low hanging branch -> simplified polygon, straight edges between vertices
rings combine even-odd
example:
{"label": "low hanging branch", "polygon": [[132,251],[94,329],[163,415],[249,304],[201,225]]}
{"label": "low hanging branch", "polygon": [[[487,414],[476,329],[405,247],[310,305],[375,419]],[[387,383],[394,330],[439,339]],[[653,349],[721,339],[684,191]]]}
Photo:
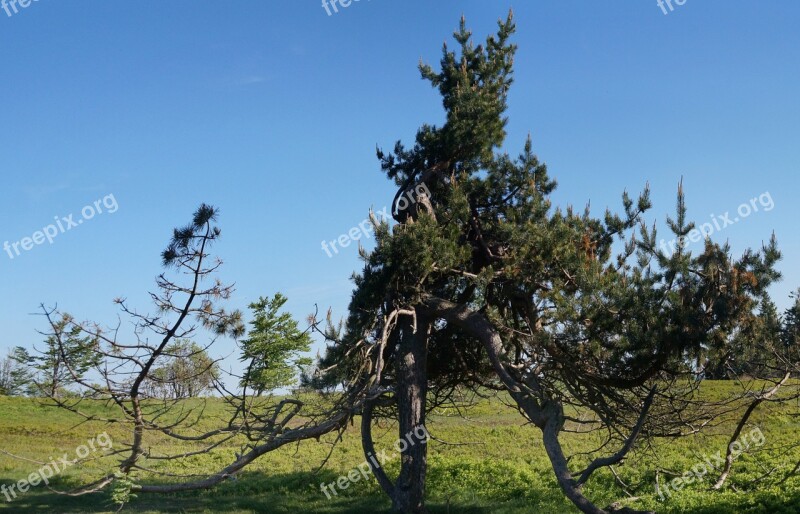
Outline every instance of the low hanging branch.
{"label": "low hanging branch", "polygon": [[[457,326],[468,335],[482,341],[485,350],[498,375],[517,405],[534,424],[542,429],[545,447],[563,492],[585,514],[607,514],[606,510],[601,509],[592,504],[580,491],[583,484],[595,470],[620,462],[631,449],[641,431],[656,392],[655,386],[651,389],[644,403],[637,423],[626,442],[620,450],[611,456],[594,460],[581,474],[581,479],[576,481],[570,471],[558,437],[564,422],[563,409],[559,403],[542,397],[543,391],[536,378],[531,377],[523,383],[509,371],[503,361],[503,341],[491,324],[482,314],[439,298],[428,296],[423,300],[431,314],[440,317]],[[639,512],[625,507],[621,512]]]}
{"label": "low hanging branch", "polygon": [[579,477],[576,483],[579,487],[586,483],[594,471],[603,467],[609,467],[622,461],[633,447],[643,428],[658,387],[654,385],[650,390],[642,406],[640,414],[637,422],[623,446],[614,454],[607,457],[596,459],[583,471],[578,473]]}

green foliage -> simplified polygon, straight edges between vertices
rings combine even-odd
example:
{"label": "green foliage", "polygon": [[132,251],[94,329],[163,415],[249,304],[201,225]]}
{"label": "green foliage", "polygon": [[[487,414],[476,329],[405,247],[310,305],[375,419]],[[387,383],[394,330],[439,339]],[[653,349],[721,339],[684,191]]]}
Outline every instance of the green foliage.
{"label": "green foliage", "polygon": [[215,381],[219,378],[220,372],[217,362],[209,356],[206,350],[190,340],[184,339],[179,339],[167,346],[157,365],[151,372],[143,385],[148,396],[159,398],[168,398],[177,399],[198,397],[212,388]]}
{"label": "green foliage", "polygon": [[295,385],[297,375],[305,367],[311,364],[311,359],[300,356],[304,352],[309,352],[312,341],[309,332],[298,329],[298,322],[287,312],[280,312],[288,299],[278,292],[273,298],[262,298],[250,305],[255,318],[250,322],[251,328],[246,339],[241,342],[242,351],[240,359],[249,363],[240,384],[261,393]]}
{"label": "green foliage", "polygon": [[774,378],[781,377],[787,372],[787,363],[800,363],[800,347],[798,335],[798,313],[800,313],[800,303],[797,292],[793,294],[794,303],[781,316],[772,301],[767,297],[761,298],[758,312],[739,330],[708,348],[707,360],[704,366],[706,378],[717,379],[729,379],[745,376],[765,378]]}
{"label": "green foliage", "polygon": [[27,365],[27,355],[21,352],[19,348],[15,348],[9,352],[7,356],[0,361],[0,395],[11,396],[21,395],[30,392],[33,385],[31,381],[32,377]]}
{"label": "green foliage", "polygon": [[785,347],[790,348],[800,346],[800,288],[792,296],[794,300],[793,305],[785,311],[783,321],[784,321],[781,332],[782,341]]}
{"label": "green foliage", "polygon": [[32,386],[31,394],[40,394],[55,397],[70,393],[69,388],[78,378],[82,378],[89,370],[98,365],[101,359],[97,339],[86,335],[82,329],[69,314],[64,313],[57,319],[51,320],[51,332],[46,334],[45,347],[33,353],[22,347],[15,347],[14,352],[14,359],[29,368]]}
{"label": "green foliage", "polygon": [[126,504],[137,498],[138,494],[132,493],[132,489],[136,482],[136,478],[134,473],[130,473],[126,474],[118,471],[114,475],[114,479],[109,494],[111,502],[118,507],[118,510],[122,510]]}
{"label": "green foliage", "polygon": [[[667,225],[680,244],[672,254],[659,249],[656,229],[643,219],[652,204],[647,186],[637,198],[623,192],[620,212],[595,213],[551,205],[556,184],[544,163],[538,160],[529,137],[516,158],[504,152],[507,96],[513,81],[513,62],[516,46],[508,41],[516,29],[510,15],[483,44],[474,44],[463,20],[454,36],[458,47],[454,52],[444,45],[439,71],[422,64],[419,71],[440,93],[447,118],[443,126],[422,125],[411,148],[398,141],[392,151],[377,151],[383,173],[399,187],[392,212],[399,225],[378,224],[375,250],[362,255],[365,269],[355,277],[355,287],[345,328],[319,363],[321,369],[332,369],[318,384],[358,383],[358,374],[375,366],[359,361],[381,336],[381,324],[394,309],[423,308],[425,297],[436,297],[484,313],[503,336],[504,350],[515,370],[535,370],[543,402],[554,401],[594,409],[616,432],[630,422],[631,397],[643,397],[657,378],[692,375],[717,353],[738,352],[742,360],[749,360],[743,349],[753,349],[752,340],[775,339],[775,325],[769,319],[769,286],[781,276],[773,268],[781,256],[774,238],[759,251],[748,251],[739,259],[731,257],[729,247],[709,241],[697,256],[686,250],[685,240],[695,226],[687,218],[684,191],[678,190],[676,214]],[[428,336],[429,390],[493,382],[497,378],[476,340],[444,323],[436,323]],[[402,209],[397,200],[422,184],[429,190],[430,207]],[[386,344],[384,385],[393,385],[393,344]],[[659,424],[678,417],[665,412]],[[663,400],[665,410],[681,405]],[[664,391],[657,403],[674,391]]]}

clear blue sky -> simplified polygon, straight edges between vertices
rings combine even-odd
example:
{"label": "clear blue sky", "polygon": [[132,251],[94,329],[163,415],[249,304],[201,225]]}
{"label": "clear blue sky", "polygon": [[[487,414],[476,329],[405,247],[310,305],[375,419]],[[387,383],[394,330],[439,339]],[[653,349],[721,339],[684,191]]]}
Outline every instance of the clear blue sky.
{"label": "clear blue sky", "polygon": [[200,201],[220,207],[223,236],[216,249],[225,262],[221,277],[239,286],[234,305],[243,307],[261,295],[286,292],[292,312],[303,318],[318,303],[343,315],[350,291],[349,275],[360,266],[354,245],[329,258],[319,243],[333,240],[364,219],[370,206],[382,209],[395,190],[378,170],[374,148],[412,139],[419,124],[443,119],[439,97],[417,74],[419,59],[438,64],[442,42],[449,39],[462,13],[481,39],[513,5],[518,25],[515,87],[510,95],[508,151],[516,154],[530,131],[537,153],[560,183],[556,202],[617,208],[622,190],[639,191],[649,180],[655,204],[650,217],[660,222],[673,211],[677,184],[683,176],[691,216],[704,222],[768,192],[774,208],[753,213],[713,237],[730,240],[736,253],[777,233],[785,257],[780,267],[787,279],[773,291],[780,307],[788,305],[787,294],[800,285],[798,232],[800,172],[800,3],[784,1],[689,0],[665,16],[654,0],[552,1],[361,0],[329,17],[318,0],[120,2],[39,0],[10,17],[0,10],[0,101],[1,243],[19,241],[52,222],[112,193],[119,211],[103,214],[12,259],[1,252],[0,349],[37,342],[42,319],[31,315],[42,302],[70,311],[78,318],[115,322],[114,297],[125,296],[142,311],[149,308],[146,295],[159,271],[159,255],[175,226],[185,224]]}

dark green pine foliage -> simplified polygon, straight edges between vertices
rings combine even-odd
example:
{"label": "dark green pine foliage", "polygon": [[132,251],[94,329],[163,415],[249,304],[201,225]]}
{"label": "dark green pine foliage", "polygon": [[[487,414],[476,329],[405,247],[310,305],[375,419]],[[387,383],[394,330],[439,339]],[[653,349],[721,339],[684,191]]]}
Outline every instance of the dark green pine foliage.
{"label": "dark green pine foliage", "polygon": [[[781,333],[781,338],[784,348],[800,353],[800,288],[792,296],[794,302],[792,306],[787,309],[782,320]],[[795,359],[795,361],[800,359]]]}
{"label": "dark green pine foliage", "polygon": [[[505,140],[506,95],[512,82],[511,74],[515,47],[507,42],[515,29],[510,16],[501,26],[496,37],[490,37],[485,45],[474,46],[464,20],[455,35],[462,57],[444,47],[441,73],[435,73],[430,66],[420,64],[421,75],[440,91],[447,118],[444,126],[423,125],[417,133],[415,145],[409,150],[399,141],[391,153],[377,152],[383,170],[399,187],[393,208],[394,218],[402,223],[391,229],[388,223],[375,223],[377,247],[369,256],[364,253],[365,267],[362,273],[354,276],[356,286],[343,336],[332,330],[331,337],[339,342],[320,360],[320,368],[333,370],[315,381],[317,386],[357,382],[371,366],[353,357],[366,353],[352,350],[370,344],[380,337],[382,317],[396,307],[412,305],[420,299],[419,293],[430,288],[445,296],[460,295],[468,299],[478,291],[474,284],[447,278],[451,273],[437,270],[463,269],[474,270],[473,258],[481,255],[466,240],[470,225],[471,207],[467,199],[473,189],[491,193],[490,202],[500,209],[502,191],[516,189],[518,193],[532,196],[550,192],[555,185],[548,180],[544,166],[539,164],[527,144],[522,166],[516,166],[508,156],[496,161],[494,152]],[[459,335],[446,327],[439,327],[430,345],[431,380],[441,379],[445,383],[482,381],[489,377],[488,368],[483,361],[476,341],[457,340]],[[397,209],[398,199],[408,191],[414,191],[414,184],[424,184],[429,191],[434,213],[416,213],[413,223],[406,223],[420,203],[413,203],[405,212]],[[488,179],[475,179],[488,168],[492,168]],[[386,362],[390,362],[391,345],[388,345]],[[391,369],[384,375],[391,384]]]}
{"label": "dark green pine foliage", "polygon": [[[516,47],[508,41],[515,29],[510,15],[484,44],[474,45],[463,20],[455,36],[458,52],[445,46],[439,72],[421,63],[420,73],[441,95],[447,121],[441,126],[422,125],[411,148],[397,142],[392,152],[377,151],[382,170],[399,187],[393,204],[394,226],[376,221],[376,249],[363,255],[364,270],[353,277],[356,285],[343,331],[331,326],[328,335],[334,342],[318,363],[322,371],[311,381],[316,387],[359,386],[374,380],[378,360],[385,364],[380,385],[392,389],[397,382],[394,355],[398,336],[396,326],[388,326],[388,344],[380,345],[389,314],[398,309],[424,311],[438,298],[469,310],[488,320],[503,342],[502,364],[516,382],[527,385],[538,408],[560,413],[570,405],[594,411],[601,425],[613,433],[626,433],[653,384],[668,388],[680,376],[695,376],[714,350],[719,351],[759,323],[759,307],[768,305],[767,287],[780,277],[773,269],[780,256],[774,239],[759,252],[746,252],[740,259],[731,258],[729,248],[708,241],[700,255],[691,255],[682,243],[671,255],[658,249],[655,225],[646,225],[642,215],[651,207],[648,188],[635,199],[623,193],[620,215],[608,210],[602,215],[553,206],[550,197],[557,184],[534,154],[530,137],[516,158],[502,151],[506,135],[506,110]],[[471,333],[436,318],[426,339],[429,404],[446,401],[454,387],[499,387],[496,370],[489,364],[483,344]],[[655,399],[652,425],[667,433],[680,402],[673,402],[669,389]],[[667,222],[675,237],[683,240],[695,226],[687,220],[683,189],[678,190],[677,216]],[[399,201],[420,191],[420,185],[431,194],[414,202]]]}
{"label": "dark green pine foliage", "polygon": [[[422,125],[411,149],[398,142],[392,153],[378,152],[383,172],[399,186],[398,197],[416,184],[424,184],[430,192],[431,213],[414,203],[404,212],[394,209],[399,226],[377,225],[377,248],[365,257],[365,269],[355,277],[356,287],[343,337],[320,362],[323,369],[335,365],[327,383],[351,382],[370,367],[352,357],[363,353],[350,351],[379,337],[380,319],[393,308],[416,305],[428,294],[483,310],[506,332],[511,355],[548,355],[538,364],[554,396],[563,396],[566,383],[572,394],[585,395],[588,389],[638,386],[653,378],[670,362],[680,366],[715,345],[727,343],[734,328],[756,318],[754,311],[769,284],[779,276],[771,269],[779,256],[773,240],[762,253],[748,252],[739,260],[731,259],[728,248],[709,243],[700,256],[693,256],[681,247],[671,256],[657,249],[655,229],[643,226],[642,215],[651,206],[647,189],[636,201],[624,193],[621,216],[608,211],[599,219],[587,211],[553,208],[549,197],[557,185],[533,153],[530,138],[517,158],[498,152],[505,139],[507,93],[512,83],[512,67],[516,46],[508,42],[515,28],[510,16],[484,45],[474,45],[463,20],[455,36],[460,53],[444,48],[440,72],[420,64],[421,73],[441,94],[446,115],[444,126]],[[480,345],[442,324],[430,336],[430,379],[446,382],[483,382],[493,377],[481,356]],[[686,220],[683,190],[678,195],[677,216],[668,223],[676,237],[686,237],[695,226]]]}

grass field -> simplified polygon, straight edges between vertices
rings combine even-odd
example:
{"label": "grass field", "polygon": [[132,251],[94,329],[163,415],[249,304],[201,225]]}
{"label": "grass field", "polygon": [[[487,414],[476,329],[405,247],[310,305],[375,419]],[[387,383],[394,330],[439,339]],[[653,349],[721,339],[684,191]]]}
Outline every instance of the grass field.
{"label": "grass field", "polygon": [[[524,425],[519,414],[497,401],[483,401],[468,411],[465,419],[447,411],[437,411],[429,418],[430,435],[441,441],[430,441],[428,485],[431,513],[532,513],[557,514],[578,512],[562,497],[544,453],[537,429]],[[800,513],[800,477],[778,483],[800,458],[800,450],[790,447],[799,441],[794,406],[779,408],[764,407],[757,411],[752,420],[764,435],[764,444],[757,454],[743,454],[735,463],[729,487],[721,492],[709,492],[709,481],[692,483],[663,501],[656,494],[654,468],[682,473],[718,450],[723,451],[733,427],[730,422],[715,428],[712,434],[678,440],[659,440],[648,451],[640,450],[631,455],[623,465],[615,468],[621,481],[627,485],[631,498],[608,470],[596,473],[584,492],[602,507],[618,500],[625,505],[668,513]],[[320,491],[320,483],[330,483],[363,462],[356,422],[333,451],[323,470],[316,470],[330,450],[334,435],[321,442],[309,441],[268,454],[238,476],[211,491],[163,496],[142,495],[124,507],[123,512],[322,513],[360,513],[387,512],[388,503],[373,480],[356,482],[330,500]],[[101,424],[82,424],[70,413],[42,406],[32,399],[0,397],[0,451],[0,484],[11,484],[38,470],[41,462],[69,453],[105,430],[113,440],[123,441],[125,433]],[[24,513],[92,513],[116,511],[108,493],[73,498],[56,494],[41,484],[9,502],[0,502],[0,510]],[[147,463],[166,473],[189,474],[218,469],[231,461],[236,448],[230,447],[180,463]],[[69,469],[51,480],[51,487],[62,491],[113,469],[113,459],[106,457]],[[396,438],[396,428],[388,424],[375,429],[377,450],[390,450]],[[594,436],[564,435],[567,451],[590,450]],[[704,395],[725,395],[728,383],[706,383]],[[207,420],[224,413],[220,403],[210,400],[206,409]],[[171,452],[189,449],[154,439],[151,447],[168,444]],[[390,461],[387,466],[391,473],[397,469],[397,461]],[[750,482],[761,477],[756,491]],[[105,408],[99,404],[89,407],[101,412]]]}

